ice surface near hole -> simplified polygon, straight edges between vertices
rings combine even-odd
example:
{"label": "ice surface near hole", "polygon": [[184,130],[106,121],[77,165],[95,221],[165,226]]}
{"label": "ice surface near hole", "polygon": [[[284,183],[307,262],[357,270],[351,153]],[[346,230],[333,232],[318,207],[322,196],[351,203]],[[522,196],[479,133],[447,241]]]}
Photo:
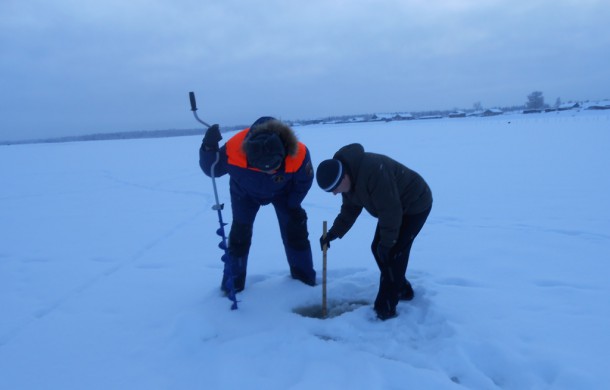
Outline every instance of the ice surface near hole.
{"label": "ice surface near hole", "polygon": [[363,306],[369,305],[371,303],[361,300],[356,301],[351,301],[341,302],[333,301],[328,303],[327,308],[327,314],[325,317],[322,312],[322,305],[311,305],[295,308],[293,311],[298,314],[305,317],[325,319],[337,317],[341,315],[355,310]]}

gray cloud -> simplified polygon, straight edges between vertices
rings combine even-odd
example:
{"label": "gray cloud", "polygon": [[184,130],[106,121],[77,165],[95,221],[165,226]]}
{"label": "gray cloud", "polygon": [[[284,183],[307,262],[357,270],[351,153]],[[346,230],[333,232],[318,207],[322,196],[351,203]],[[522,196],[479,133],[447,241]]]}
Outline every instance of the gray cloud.
{"label": "gray cloud", "polygon": [[227,125],[248,124],[262,114],[294,119],[379,111],[411,111],[471,106],[477,100],[488,106],[521,104],[532,90],[543,90],[548,101],[556,99],[608,99],[610,51],[610,6],[604,1],[587,0],[489,1],[448,0],[430,1],[269,1],[253,4],[243,1],[198,1],[182,0],[81,2],[34,0],[24,1],[6,0],[0,6],[0,83],[1,140],[98,132],[198,127],[188,112],[187,91],[196,90],[202,118]]}

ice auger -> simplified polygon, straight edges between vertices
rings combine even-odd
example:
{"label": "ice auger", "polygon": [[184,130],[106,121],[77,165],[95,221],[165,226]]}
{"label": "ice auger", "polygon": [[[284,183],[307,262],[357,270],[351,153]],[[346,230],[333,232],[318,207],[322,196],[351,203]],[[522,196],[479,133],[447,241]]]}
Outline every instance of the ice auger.
{"label": "ice auger", "polygon": [[[235,310],[238,308],[234,285],[233,282],[233,268],[230,255],[228,252],[227,240],[224,227],[228,224],[223,221],[222,214],[222,210],[225,205],[220,203],[219,200],[215,178],[215,169],[221,155],[216,150],[216,157],[214,162],[211,167],[211,175],[215,199],[215,203],[211,208],[217,212],[220,227],[216,230],[216,234],[221,237],[221,241],[218,246],[225,252],[221,257],[221,259],[225,264],[225,270],[228,274],[226,283],[223,287],[227,292],[227,297],[233,302],[230,310]],[[200,119],[197,114],[197,109],[195,96],[194,92],[189,92],[189,94],[191,109],[196,120],[209,129],[210,125]]]}

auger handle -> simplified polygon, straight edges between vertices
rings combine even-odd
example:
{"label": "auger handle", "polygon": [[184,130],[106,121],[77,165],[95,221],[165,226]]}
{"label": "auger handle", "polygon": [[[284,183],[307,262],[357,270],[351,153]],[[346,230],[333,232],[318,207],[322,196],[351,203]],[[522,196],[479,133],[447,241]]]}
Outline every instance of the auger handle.
{"label": "auger handle", "polygon": [[191,107],[191,111],[197,111],[196,100],[194,92],[189,92],[190,103]]}
{"label": "auger handle", "polygon": [[191,109],[196,120],[208,128],[211,127],[209,124],[199,118],[196,111],[197,111],[196,101],[194,92],[190,91],[192,92],[189,92],[189,97],[190,101]]}

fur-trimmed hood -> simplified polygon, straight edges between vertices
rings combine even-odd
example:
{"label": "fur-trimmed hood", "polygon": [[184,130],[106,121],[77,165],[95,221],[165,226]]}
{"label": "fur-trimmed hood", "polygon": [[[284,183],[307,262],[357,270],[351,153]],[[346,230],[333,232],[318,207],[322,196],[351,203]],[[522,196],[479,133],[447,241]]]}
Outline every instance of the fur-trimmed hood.
{"label": "fur-trimmed hood", "polygon": [[251,126],[247,137],[260,133],[270,132],[278,135],[284,146],[286,155],[295,156],[298,151],[298,138],[292,129],[284,123],[274,118],[268,117],[263,117],[258,120]]}

